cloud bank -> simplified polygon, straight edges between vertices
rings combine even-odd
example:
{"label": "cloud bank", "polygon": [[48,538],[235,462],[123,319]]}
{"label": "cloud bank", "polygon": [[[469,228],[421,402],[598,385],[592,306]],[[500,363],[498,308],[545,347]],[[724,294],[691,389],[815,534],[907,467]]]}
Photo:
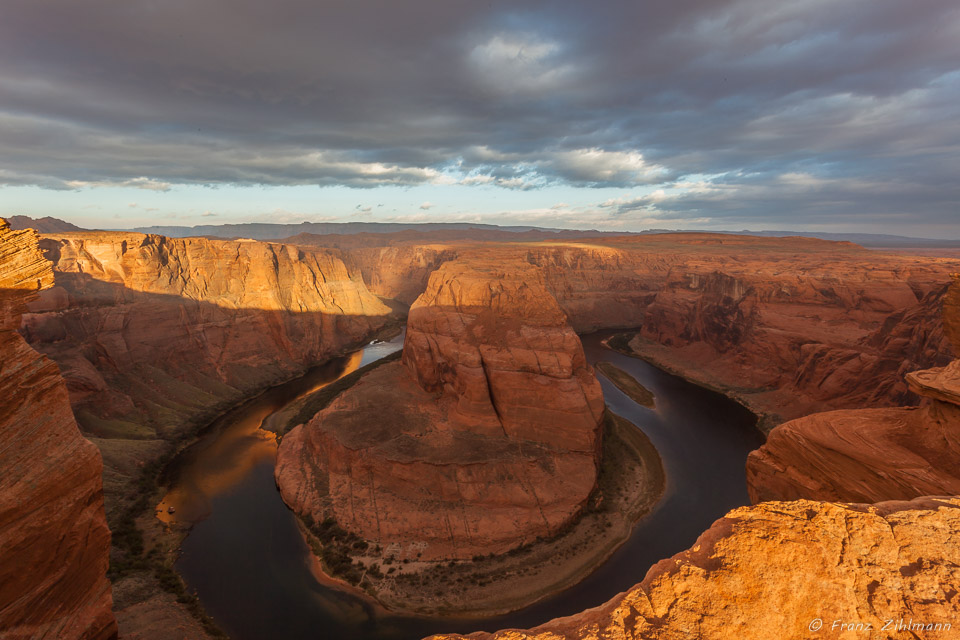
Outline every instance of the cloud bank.
{"label": "cloud bank", "polygon": [[162,191],[181,184],[398,186],[447,185],[526,191],[561,185],[590,189],[651,187],[646,194],[601,204],[598,214],[614,219],[723,219],[737,224],[850,221],[952,225],[960,218],[960,5],[951,0],[874,0],[769,2],[762,0],[698,0],[682,3],[483,2],[328,2],[247,0],[88,2],[11,0],[5,3],[0,36],[0,184],[66,189],[94,186],[129,186]]}

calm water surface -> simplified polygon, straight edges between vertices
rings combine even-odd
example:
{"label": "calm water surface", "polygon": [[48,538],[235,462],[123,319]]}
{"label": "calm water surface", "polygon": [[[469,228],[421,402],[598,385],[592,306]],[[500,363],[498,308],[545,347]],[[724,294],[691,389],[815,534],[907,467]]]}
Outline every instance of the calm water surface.
{"label": "calm water surface", "polygon": [[[763,444],[752,414],[733,401],[668,374],[640,360],[605,349],[600,343],[603,335],[595,334],[582,338],[589,362],[608,361],[629,372],[656,395],[656,411],[639,406],[599,375],[608,407],[643,429],[660,452],[667,476],[667,491],[658,506],[638,523],[630,539],[587,579],[572,588],[513,614],[479,620],[445,620],[397,617],[379,612],[362,599],[316,581],[308,564],[309,551],[298,530],[294,517],[283,503],[272,479],[276,448],[271,435],[259,427],[293,401],[355,369],[402,348],[402,335],[387,343],[375,344],[315,369],[302,378],[269,391],[224,415],[201,441],[184,452],[170,467],[171,489],[161,505],[160,517],[196,522],[183,544],[177,568],[219,625],[236,640],[415,639],[437,632],[493,630],[508,627],[528,627],[599,605],[642,580],[651,565],[691,546],[699,534],[730,509],[748,503],[744,470],[747,453]],[[172,516],[165,511],[170,504],[176,507]]]}

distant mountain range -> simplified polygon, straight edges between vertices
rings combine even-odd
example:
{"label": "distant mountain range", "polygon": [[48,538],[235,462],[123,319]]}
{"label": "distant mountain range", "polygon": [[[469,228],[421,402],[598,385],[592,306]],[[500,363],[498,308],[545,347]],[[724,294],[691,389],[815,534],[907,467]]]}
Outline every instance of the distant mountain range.
{"label": "distant mountain range", "polygon": [[173,226],[136,227],[133,231],[163,235],[170,237],[204,236],[227,237],[239,237],[260,240],[277,240],[301,234],[324,235],[344,235],[360,233],[393,233],[403,231],[458,231],[475,230],[509,232],[523,232],[536,231],[556,233],[562,235],[575,235],[579,237],[605,235],[623,235],[615,232],[585,231],[576,231],[530,226],[502,226],[487,224],[465,223],[384,223],[372,222],[318,223],[305,222],[297,224],[251,223],[241,224],[205,225],[191,227]]}
{"label": "distant mountain range", "polygon": [[960,248],[960,240],[949,240],[911,237],[885,234],[855,233],[841,233],[786,231],[755,231],[744,230],[740,231],[711,231],[715,233],[723,233],[772,237],[801,236],[818,238],[824,240],[852,242],[865,247],[874,248],[892,247],[901,248]]}
{"label": "distant mountain range", "polygon": [[[246,224],[204,225],[194,227],[172,226],[137,227],[134,231],[164,235],[170,237],[204,236],[225,237],[241,237],[262,240],[277,240],[305,233],[317,235],[343,235],[361,233],[392,233],[411,230],[417,231],[470,230],[509,232],[539,232],[555,234],[559,237],[589,237],[607,235],[623,235],[686,232],[673,230],[661,229],[638,232],[616,232],[592,230],[568,230],[530,226],[501,226],[489,224],[463,223],[389,223],[363,222],[337,223],[315,223],[306,222],[298,224],[250,223]],[[960,240],[944,240],[869,233],[834,233],[795,231],[727,231],[704,230],[696,232],[738,234],[772,237],[799,236],[812,237],[827,240],[852,242],[865,247],[934,248],[960,248]]]}
{"label": "distant mountain range", "polygon": [[36,219],[26,216],[12,216],[7,219],[12,229],[19,230],[30,228],[35,229],[41,233],[54,233],[74,231],[82,231],[82,228],[71,223],[52,217],[45,217]]}
{"label": "distant mountain range", "polygon": [[[689,231],[659,229],[636,232],[619,232],[592,230],[572,230],[531,226],[504,226],[474,223],[390,223],[372,222],[322,223],[305,222],[297,224],[258,223],[186,226],[158,226],[140,227],[126,230],[177,238],[203,236],[226,238],[247,238],[259,240],[279,240],[305,234],[323,236],[361,234],[391,234],[404,231],[443,232],[447,239],[453,239],[458,233],[471,231],[480,233],[463,233],[464,237],[480,240],[493,240],[496,235],[516,233],[525,240],[556,237],[563,238],[664,233],[681,233]],[[866,233],[838,233],[778,230],[754,231],[749,230],[733,231],[698,230],[697,233],[713,233],[736,234],[772,237],[802,236],[834,241],[852,242],[868,248],[960,248],[960,240],[949,240]],[[35,219],[25,216],[13,216],[8,219],[13,229],[34,228],[43,233],[53,233],[84,230],[74,224],[51,217]]]}

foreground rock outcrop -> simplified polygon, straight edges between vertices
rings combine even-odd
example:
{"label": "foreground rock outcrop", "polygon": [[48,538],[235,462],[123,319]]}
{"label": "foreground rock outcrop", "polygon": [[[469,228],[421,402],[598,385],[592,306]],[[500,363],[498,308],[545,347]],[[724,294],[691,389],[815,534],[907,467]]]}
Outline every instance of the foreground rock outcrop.
{"label": "foreground rock outcrop", "polygon": [[[871,505],[821,503],[812,501],[772,502],[733,510],[707,530],[692,548],[654,565],[641,583],[603,606],[526,631],[517,630],[433,637],[451,640],[557,640],[596,639],[613,640],[719,638],[754,639],[824,637],[954,637],[960,605],[957,597],[960,580],[960,498],[925,498],[907,502],[888,502]],[[855,633],[840,625],[861,625]]]}
{"label": "foreground rock outcrop", "polygon": [[[960,359],[946,366],[908,373],[905,380],[913,391],[926,399],[921,407],[837,411],[816,414],[785,423],[773,429],[765,445],[750,454],[747,464],[748,487],[753,501],[794,499],[801,498],[869,502],[910,499],[926,495],[960,495]],[[960,313],[960,283],[958,279],[945,298],[943,313],[947,335],[956,340],[955,329]],[[960,352],[960,340],[953,347]]]}
{"label": "foreground rock outcrop", "polygon": [[82,437],[72,415],[66,387],[55,363],[33,350],[17,332],[24,304],[40,289],[53,286],[53,271],[40,252],[35,231],[14,231],[0,218],[0,418],[0,625],[0,637],[11,640],[20,638],[101,639],[115,637],[117,627],[112,612],[111,586],[106,578],[110,537],[104,514],[100,455],[95,446]]}
{"label": "foreground rock outcrop", "polygon": [[387,364],[368,375],[308,423],[285,435],[278,453],[276,477],[285,501],[296,511],[319,522],[328,518],[399,558],[428,560],[468,559],[477,554],[500,553],[558,531],[581,511],[595,485],[603,403],[600,387],[585,359],[580,341],[545,286],[538,271],[520,262],[478,265],[448,262],[432,275],[427,289],[411,308],[402,363]]}

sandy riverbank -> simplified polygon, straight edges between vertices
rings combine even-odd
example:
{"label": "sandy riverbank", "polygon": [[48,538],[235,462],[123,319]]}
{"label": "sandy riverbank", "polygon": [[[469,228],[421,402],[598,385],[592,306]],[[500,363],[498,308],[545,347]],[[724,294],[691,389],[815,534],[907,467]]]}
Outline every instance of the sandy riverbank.
{"label": "sandy riverbank", "polygon": [[724,381],[704,374],[703,369],[694,362],[686,362],[676,354],[676,350],[643,338],[635,331],[628,331],[613,335],[603,341],[604,346],[631,357],[639,358],[666,372],[679,377],[693,384],[721,394],[741,404],[757,417],[757,428],[765,435],[784,420],[781,416],[763,402],[763,393],[752,390],[749,394],[745,390],[729,385]]}

